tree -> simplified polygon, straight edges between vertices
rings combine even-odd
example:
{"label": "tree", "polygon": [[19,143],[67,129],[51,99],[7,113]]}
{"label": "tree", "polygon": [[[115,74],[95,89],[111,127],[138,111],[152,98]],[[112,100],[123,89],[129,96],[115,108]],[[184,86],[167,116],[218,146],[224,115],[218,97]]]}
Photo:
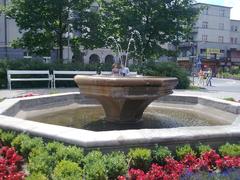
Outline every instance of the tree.
{"label": "tree", "polygon": [[[24,35],[14,43],[16,47],[17,46],[28,49],[32,53],[39,55],[49,55],[51,50],[55,47],[59,47],[59,55],[58,57],[61,61],[63,58],[63,46],[66,45],[66,38],[64,36],[68,30],[69,21],[68,21],[70,9],[73,9],[73,7],[77,6],[79,11],[82,12],[89,7],[93,0],[86,0],[82,1],[76,0],[12,0],[8,7],[6,9],[6,14],[15,20],[20,30]],[[81,19],[81,21],[85,21],[85,19]]]}
{"label": "tree", "polygon": [[[124,49],[128,48],[127,47],[127,43],[130,37],[133,30],[139,31],[141,35],[143,43],[142,46],[142,50],[138,50],[138,54],[142,52],[146,59],[158,58],[162,55],[168,53],[165,49],[162,48],[162,45],[169,42],[177,45],[180,39],[184,39],[191,30],[194,21],[198,13],[198,10],[192,6],[194,0],[112,0],[109,4],[109,2],[102,1],[102,9],[101,20],[103,24],[98,32],[105,38],[108,36],[114,36],[119,39],[119,41]],[[140,46],[140,42],[137,42],[137,45]]]}

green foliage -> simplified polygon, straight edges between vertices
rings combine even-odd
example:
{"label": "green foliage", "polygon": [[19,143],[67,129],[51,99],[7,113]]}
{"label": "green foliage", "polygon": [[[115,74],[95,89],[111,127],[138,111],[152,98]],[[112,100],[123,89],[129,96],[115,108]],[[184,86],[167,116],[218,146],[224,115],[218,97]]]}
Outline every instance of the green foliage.
{"label": "green foliage", "polygon": [[133,168],[137,168],[141,169],[145,171],[147,171],[152,161],[151,152],[151,150],[144,148],[138,148],[134,149],[130,149],[129,154],[128,152],[128,157],[130,161],[130,167]]}
{"label": "green foliage", "polygon": [[44,148],[34,148],[30,154],[28,160],[28,165],[27,167],[30,173],[32,173],[37,172],[42,174],[48,177],[50,177],[50,176],[53,171],[54,167],[55,167],[57,162],[55,157],[50,155]]}
{"label": "green foliage", "polygon": [[209,145],[199,144],[196,148],[199,155],[200,155],[211,150],[212,149]]}
{"label": "green foliage", "polygon": [[152,152],[153,161],[161,165],[164,165],[165,163],[164,159],[167,157],[171,157],[172,155],[171,156],[171,151],[166,147],[160,146],[156,146],[154,150]]}
{"label": "green foliage", "polygon": [[62,160],[66,160],[74,162],[80,165],[83,165],[84,152],[82,148],[79,148],[75,146],[63,146],[65,147],[58,148],[56,154],[57,159]]}
{"label": "green foliage", "polygon": [[79,16],[81,16],[77,21],[81,23],[82,27],[84,26],[83,22],[89,21],[89,16],[87,16],[87,13],[83,14],[93,1],[89,0],[80,1],[76,0],[68,1],[70,0],[51,0],[41,1],[17,0],[13,0],[8,6],[5,11],[8,16],[15,20],[23,36],[14,42],[14,47],[20,47],[26,49],[30,52],[39,55],[49,55],[51,50],[55,47],[59,47],[59,59],[62,59],[63,55],[63,46],[67,44],[67,38],[63,35],[68,32],[69,18],[69,9],[73,10],[77,7],[78,8]]}
{"label": "green foliage", "polygon": [[84,164],[91,164],[100,159],[100,160],[103,159],[103,155],[100,151],[94,150],[96,151],[92,151],[87,154],[84,159]]}
{"label": "green foliage", "polygon": [[62,160],[62,161],[58,163],[54,169],[53,176],[53,180],[81,180],[82,178],[82,169],[77,165],[79,164],[70,161]]}
{"label": "green foliage", "polygon": [[33,148],[40,148],[44,146],[42,138],[31,138],[27,135],[25,134],[19,134],[18,136],[14,138],[11,144],[12,146],[16,147],[19,152],[21,152],[22,155],[24,155],[24,157],[28,157],[29,153],[31,152]]}
{"label": "green foliage", "polygon": [[232,97],[226,97],[228,98],[224,98],[224,100],[231,101],[235,102],[235,99]]}
{"label": "green foliage", "polygon": [[65,147],[63,143],[58,142],[54,141],[55,142],[50,142],[46,145],[46,149],[50,155],[54,155],[59,151]]}
{"label": "green foliage", "polygon": [[161,0],[155,1],[157,0],[134,0],[130,1],[126,0],[113,0],[109,3],[104,1],[103,0],[101,5],[102,11],[101,15],[99,19],[99,24],[104,24],[104,26],[99,26],[97,34],[101,34],[102,38],[106,39],[106,37],[113,36],[120,39],[120,43],[123,49],[127,49],[127,42],[130,38],[132,30],[136,30],[140,32],[142,39],[142,43],[136,39],[136,44],[138,48],[136,53],[145,56],[145,59],[152,59],[150,58],[158,59],[161,55],[170,53],[163,49],[160,44],[163,44],[167,42],[171,42],[176,45],[179,43],[179,39],[187,39],[187,38],[191,31],[191,28],[198,12],[199,11],[192,6],[193,1],[191,0],[176,1],[174,0],[165,1]]}
{"label": "green foliage", "polygon": [[190,80],[188,79],[187,72],[183,69],[179,67],[176,63],[172,62],[168,62],[156,63],[152,61],[148,61],[145,65],[141,67],[143,69],[141,70],[144,75],[155,76],[170,77],[174,77],[178,78],[178,84],[176,88],[181,89],[186,89],[188,88],[190,84]]}
{"label": "green foliage", "polygon": [[105,155],[104,161],[105,163],[107,174],[108,178],[111,179],[118,179],[116,178],[120,175],[125,175],[127,172],[128,165],[126,161],[126,157],[125,157],[124,153],[120,152],[112,152],[111,154]]}
{"label": "green foliage", "polygon": [[26,177],[26,180],[48,180],[48,178],[44,175],[40,173],[34,173],[36,172],[33,173]]}
{"label": "green foliage", "polygon": [[220,146],[218,150],[221,156],[240,156],[240,145],[238,144],[231,144],[227,143],[224,145]]}
{"label": "green foliage", "polygon": [[86,179],[91,180],[96,180],[94,179],[102,180],[106,180],[107,178],[107,173],[106,168],[104,163],[104,159],[102,153],[99,151],[93,151],[89,153],[88,153],[84,159],[84,170],[83,168],[84,174]]}
{"label": "green foliage", "polygon": [[229,79],[235,79],[240,80],[240,72],[236,74],[232,74],[228,72],[223,72],[225,73],[221,73],[216,76]]}
{"label": "green foliage", "polygon": [[17,135],[13,132],[9,131],[2,131],[0,136],[1,140],[1,143],[2,141],[3,145],[7,145],[7,146],[11,145],[11,143],[15,137]]}
{"label": "green foliage", "polygon": [[186,155],[191,154],[192,155],[196,155],[196,154],[192,148],[189,144],[188,144],[181,146],[177,146],[176,151],[176,155],[178,159],[183,159]]}

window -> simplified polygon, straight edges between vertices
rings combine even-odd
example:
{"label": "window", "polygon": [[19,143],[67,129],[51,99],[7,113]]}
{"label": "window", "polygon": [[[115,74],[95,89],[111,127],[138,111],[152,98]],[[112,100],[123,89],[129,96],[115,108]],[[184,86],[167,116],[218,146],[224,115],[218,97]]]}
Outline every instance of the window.
{"label": "window", "polygon": [[234,38],[232,36],[230,39],[230,43],[233,44],[234,44]]}
{"label": "window", "polygon": [[231,29],[231,31],[234,31],[234,26],[232,24]]}
{"label": "window", "polygon": [[234,31],[238,31],[238,26],[235,26]]}
{"label": "window", "polygon": [[207,41],[208,37],[207,35],[202,35],[202,41]]}
{"label": "window", "polygon": [[224,30],[224,24],[223,23],[219,23],[219,28],[220,30]]}
{"label": "window", "polygon": [[236,44],[239,42],[236,41],[238,41],[236,37],[234,40],[235,45]]}
{"label": "window", "polygon": [[222,36],[218,36],[218,41],[219,43],[223,43],[224,37]]}
{"label": "window", "polygon": [[225,10],[224,9],[220,9],[219,14],[222,18],[223,17],[225,16]]}
{"label": "window", "polygon": [[202,54],[206,53],[206,49],[200,49],[200,54]]}
{"label": "window", "polygon": [[203,23],[202,21],[202,28],[207,29],[208,27],[208,22],[204,21]]}

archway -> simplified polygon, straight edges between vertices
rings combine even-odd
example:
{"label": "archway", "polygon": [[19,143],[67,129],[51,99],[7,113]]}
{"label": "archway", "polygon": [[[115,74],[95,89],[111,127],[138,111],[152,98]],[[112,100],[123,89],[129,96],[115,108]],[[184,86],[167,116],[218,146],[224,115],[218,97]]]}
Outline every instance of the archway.
{"label": "archway", "polygon": [[92,54],[89,58],[89,64],[99,64],[100,62],[100,57],[96,54]]}
{"label": "archway", "polygon": [[105,63],[108,64],[112,64],[116,61],[114,61],[114,56],[112,55],[107,55],[105,58]]}

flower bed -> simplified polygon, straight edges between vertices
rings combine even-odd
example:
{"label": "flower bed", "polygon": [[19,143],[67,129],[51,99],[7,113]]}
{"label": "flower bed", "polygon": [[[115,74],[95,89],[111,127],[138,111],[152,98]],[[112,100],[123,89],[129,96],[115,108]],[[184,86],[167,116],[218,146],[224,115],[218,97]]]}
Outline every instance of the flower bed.
{"label": "flower bed", "polygon": [[22,167],[23,163],[23,157],[17,154],[14,147],[3,146],[0,150],[0,179],[15,180],[20,180],[25,178],[25,174],[22,170],[24,169]]}
{"label": "flower bed", "polygon": [[[231,171],[236,170],[240,167],[240,157],[234,157],[226,156],[222,157],[217,153],[213,150],[209,151],[204,153],[199,157],[189,154],[185,156],[181,161],[177,161],[170,157],[165,158],[165,162],[166,164],[162,166],[157,164],[153,163],[150,168],[146,173],[140,169],[130,169],[127,176],[119,176],[117,180],[124,180],[128,179],[137,180],[154,180],[159,179],[170,180],[187,179],[192,176],[202,177],[207,175],[201,172],[207,172],[209,177],[219,176],[223,176],[230,175]],[[239,175],[240,177],[240,171],[238,171]]]}
{"label": "flower bed", "polygon": [[[19,180],[25,179],[28,180],[46,180],[69,179],[73,180],[86,179],[86,180],[97,179],[105,180],[110,179],[127,180],[125,179],[136,180],[156,180],[161,179],[165,180],[192,179],[236,179],[240,177],[240,145],[227,143],[219,147],[217,151],[213,150],[210,146],[200,144],[194,147],[187,144],[183,146],[178,146],[174,152],[169,150],[167,147],[157,146],[152,150],[145,148],[131,148],[128,153],[118,152],[113,152],[105,154],[98,150],[94,150],[85,154],[83,149],[75,146],[67,146],[59,142],[46,142],[42,139],[38,137],[32,138],[25,134],[17,134],[12,132],[0,131],[0,139],[3,145],[0,151],[0,179]],[[25,162],[25,168],[22,167]]]}

